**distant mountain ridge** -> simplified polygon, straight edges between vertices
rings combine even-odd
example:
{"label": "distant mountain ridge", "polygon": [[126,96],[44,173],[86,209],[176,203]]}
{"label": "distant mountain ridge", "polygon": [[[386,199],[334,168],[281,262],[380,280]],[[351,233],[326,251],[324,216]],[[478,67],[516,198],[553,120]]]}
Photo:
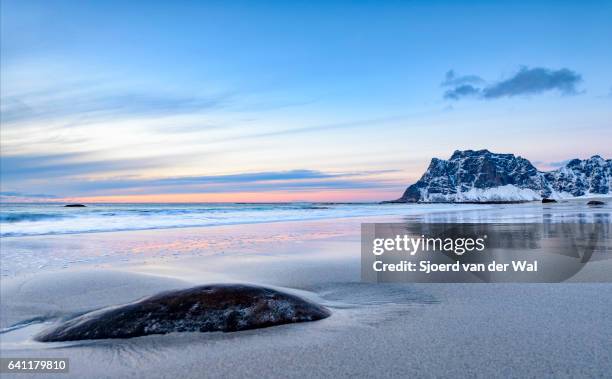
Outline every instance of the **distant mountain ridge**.
{"label": "distant mountain ridge", "polygon": [[545,172],[537,170],[529,160],[513,154],[499,154],[486,150],[475,150],[455,151],[449,160],[433,158],[428,168],[419,181],[409,186],[400,199],[393,202],[515,202],[540,200],[544,198],[558,199],[589,195],[612,195],[612,160],[595,155],[585,160],[573,159],[564,166],[556,170]]}

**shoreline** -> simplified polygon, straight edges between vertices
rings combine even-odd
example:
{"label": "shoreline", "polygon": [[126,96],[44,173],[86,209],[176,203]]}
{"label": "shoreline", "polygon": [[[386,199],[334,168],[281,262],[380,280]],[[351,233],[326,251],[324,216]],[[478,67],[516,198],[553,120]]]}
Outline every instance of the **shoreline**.
{"label": "shoreline", "polygon": [[[2,239],[12,239],[25,237],[70,235],[158,230],[204,228],[223,226],[235,226],[255,224],[289,223],[296,222],[341,219],[368,219],[374,217],[388,218],[411,217],[422,215],[451,214],[458,212],[485,211],[509,205],[515,210],[545,206],[540,201],[526,202],[452,202],[400,203],[394,202],[382,204],[368,203],[357,203],[355,208],[284,208],[270,209],[262,213],[230,214],[219,216],[215,213],[215,209],[190,209],[195,206],[212,204],[181,204],[187,209],[181,209],[184,213],[165,215],[165,211],[172,211],[173,204],[141,204],[142,208],[163,206],[154,210],[153,217],[138,216],[138,209],[121,209],[125,204],[99,204],[106,206],[116,206],[120,208],[87,208],[83,210],[61,211],[64,207],[38,210],[44,214],[32,214],[33,220],[15,221],[1,221],[3,231],[0,234]],[[609,199],[609,197],[593,197],[564,199],[545,205],[561,207],[565,206],[574,207],[581,207],[586,199]],[[17,209],[2,212],[5,218],[29,216],[12,216]],[[278,203],[285,206],[304,205],[301,203]],[[22,206],[36,206],[32,203],[13,203]],[[348,203],[329,203],[329,205],[351,205]],[[295,211],[295,214],[282,214],[288,210]],[[188,212],[198,212],[194,218]],[[232,211],[243,211],[238,208],[232,208]],[[232,202],[225,205],[237,205]],[[84,229],[83,225],[92,225]],[[43,212],[59,212],[47,214]],[[118,221],[116,217],[124,217]]]}
{"label": "shoreline", "polygon": [[103,231],[88,231],[57,233],[37,234],[15,235],[10,235],[2,236],[3,239],[10,238],[50,237],[56,236],[97,234],[120,233],[155,231],[175,230],[177,229],[184,230],[223,227],[231,227],[245,225],[260,225],[265,224],[288,223],[313,222],[320,221],[342,220],[349,219],[375,219],[388,217],[389,218],[396,218],[400,216],[392,215],[367,216],[355,215],[357,216],[328,217],[305,219],[272,220],[268,221],[241,222],[221,224],[200,225],[188,226],[176,226],[139,229],[101,230]]}
{"label": "shoreline", "polygon": [[[261,212],[257,209],[254,213],[248,209],[244,212],[241,208],[231,208],[236,214],[226,214],[219,218],[213,209],[189,209],[195,205],[185,208],[185,213],[171,214],[169,220],[164,212],[172,210],[172,205],[166,204],[163,208],[154,208],[157,213],[152,216],[141,216],[137,210],[123,210],[120,205],[112,205],[120,208],[111,208],[107,211],[102,211],[106,208],[90,208],[66,211],[62,207],[51,209],[58,214],[42,215],[52,217],[50,221],[37,219],[23,223],[17,222],[3,222],[2,238],[16,238],[34,236],[46,236],[148,230],[182,229],[196,227],[235,226],[254,224],[261,224],[283,222],[291,222],[378,217],[398,217],[426,213],[449,212],[464,210],[486,209],[476,205],[448,204],[433,204],[428,207],[404,204],[393,207],[382,206],[375,204],[364,204],[354,207],[326,208],[276,208]],[[126,218],[120,226],[112,226],[118,217]],[[144,204],[142,209],[151,212],[147,207],[158,206],[154,204]],[[197,218],[188,217],[192,211],[197,213]],[[160,224],[147,225],[152,219]],[[92,225],[89,230],[81,225]],[[294,211],[294,214],[282,213],[288,211]],[[110,215],[100,215],[101,211]],[[31,229],[37,226],[44,229]],[[136,227],[139,222],[144,224]],[[11,227],[17,231],[10,231]],[[11,215],[10,211],[4,214]]]}

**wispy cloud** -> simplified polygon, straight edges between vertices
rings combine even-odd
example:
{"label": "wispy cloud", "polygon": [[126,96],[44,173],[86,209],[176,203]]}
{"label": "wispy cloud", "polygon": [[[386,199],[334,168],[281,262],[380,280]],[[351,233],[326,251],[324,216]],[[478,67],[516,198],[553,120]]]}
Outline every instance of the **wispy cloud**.
{"label": "wispy cloud", "polygon": [[285,172],[271,172],[210,177],[166,178],[149,180],[127,179],[86,181],[73,184],[69,190],[81,194],[97,195],[120,194],[169,194],[192,193],[226,193],[249,192],[288,191],[318,191],[334,189],[345,189],[384,188],[389,185],[383,180],[376,180],[370,177],[377,174],[357,173],[347,173],[331,174],[308,170],[294,170]]}
{"label": "wispy cloud", "polygon": [[[386,181],[375,177],[380,175],[396,172],[392,170],[385,170],[331,173],[305,169],[295,169],[297,170],[256,172],[221,175],[212,175],[177,177],[158,178],[152,179],[128,177],[119,177],[104,179],[83,179],[63,180],[56,183],[48,183],[47,187],[61,197],[80,195],[151,194],[206,193],[214,193],[272,191],[348,189],[379,188],[385,188],[389,185]],[[17,191],[6,192],[6,196],[17,196]],[[19,178],[20,183],[24,183],[23,178]]]}
{"label": "wispy cloud", "polygon": [[546,164],[550,167],[554,168],[558,168],[566,166],[570,161],[569,159],[567,160],[553,162],[549,162]]}
{"label": "wispy cloud", "polygon": [[486,82],[480,77],[476,75],[459,75],[453,70],[449,70],[446,74],[444,79],[441,85],[444,87],[458,87],[466,85],[478,85]]}
{"label": "wispy cloud", "polygon": [[83,153],[70,153],[66,154],[28,155],[4,156],[0,157],[0,175],[3,181],[44,179],[47,180],[59,178],[69,178],[80,175],[86,175],[130,169],[141,169],[149,167],[158,167],[161,163],[162,158],[123,159],[119,160],[106,160],[96,159],[89,154]]}
{"label": "wispy cloud", "polygon": [[367,119],[355,120],[343,122],[307,126],[295,128],[278,130],[267,132],[255,133],[233,138],[233,140],[242,139],[248,139],[265,138],[278,136],[327,131],[368,127],[374,125],[383,125],[399,121],[407,118],[407,116],[390,116],[388,117],[384,117]]}
{"label": "wispy cloud", "polygon": [[47,121],[57,119],[78,119],[80,123],[118,118],[182,114],[200,112],[227,106],[233,94],[225,93],[207,96],[189,95],[177,95],[165,92],[126,90],[119,88],[106,88],[95,84],[83,85],[76,88],[69,86],[60,86],[39,91],[4,95],[0,107],[1,116],[4,124],[13,124],[34,121]]}
{"label": "wispy cloud", "polygon": [[35,194],[27,193],[12,191],[4,191],[0,192],[0,198],[25,198],[46,199],[53,199],[57,198],[57,196],[48,194]]}
{"label": "wispy cloud", "polygon": [[570,95],[578,93],[577,86],[582,80],[582,76],[576,72],[566,68],[555,70],[539,67],[531,68],[523,67],[510,78],[486,85],[479,77],[474,75],[460,76],[456,76],[453,71],[449,71],[446,75],[443,85],[451,88],[444,92],[444,98],[453,100],[457,100],[469,97],[483,99],[495,99],[505,97],[509,97],[539,94],[550,91],[557,91],[564,95]]}
{"label": "wispy cloud", "polygon": [[473,97],[481,95],[481,89],[468,84],[463,84],[448,90],[444,93],[444,98],[448,99],[457,100],[466,97]]}

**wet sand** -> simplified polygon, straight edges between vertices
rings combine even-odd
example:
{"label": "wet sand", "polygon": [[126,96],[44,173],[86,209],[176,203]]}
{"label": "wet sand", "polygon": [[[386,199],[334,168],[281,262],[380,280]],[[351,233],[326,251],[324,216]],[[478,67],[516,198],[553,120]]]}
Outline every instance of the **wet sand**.
{"label": "wet sand", "polygon": [[[55,375],[62,378],[171,377],[346,377],[350,376],[403,377],[409,376],[426,377],[454,376],[463,377],[606,377],[612,368],[612,284],[360,284],[359,225],[364,219],[327,220],[182,229],[14,238],[3,240],[2,312],[0,341],[3,357],[70,357],[70,373]],[[314,300],[332,309],[332,316],[320,321],[233,333],[180,333],[125,339],[43,344],[33,341],[31,337],[53,320],[113,304],[125,303],[163,290],[217,282],[244,282],[273,286]],[[29,326],[6,329],[24,321]]]}

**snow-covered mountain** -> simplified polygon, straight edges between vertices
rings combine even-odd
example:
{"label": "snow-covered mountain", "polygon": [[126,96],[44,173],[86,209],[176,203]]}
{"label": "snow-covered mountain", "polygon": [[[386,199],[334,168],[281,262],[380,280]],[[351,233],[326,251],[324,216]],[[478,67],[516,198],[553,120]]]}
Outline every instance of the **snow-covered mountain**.
{"label": "snow-covered mountain", "polygon": [[540,200],[544,198],[565,198],[588,195],[612,195],[612,160],[606,160],[597,155],[585,160],[574,159],[561,168],[553,171],[545,172],[538,171],[527,159],[511,154],[498,154],[485,150],[466,150],[464,151],[455,151],[449,160],[433,158],[427,170],[418,182],[408,187],[401,198],[396,202],[511,202]]}
{"label": "snow-covered mountain", "polygon": [[570,196],[578,196],[604,194],[612,194],[612,159],[604,159],[598,155],[596,155],[586,160],[574,159],[567,163],[566,166],[556,170],[544,173],[544,177],[553,195]]}

